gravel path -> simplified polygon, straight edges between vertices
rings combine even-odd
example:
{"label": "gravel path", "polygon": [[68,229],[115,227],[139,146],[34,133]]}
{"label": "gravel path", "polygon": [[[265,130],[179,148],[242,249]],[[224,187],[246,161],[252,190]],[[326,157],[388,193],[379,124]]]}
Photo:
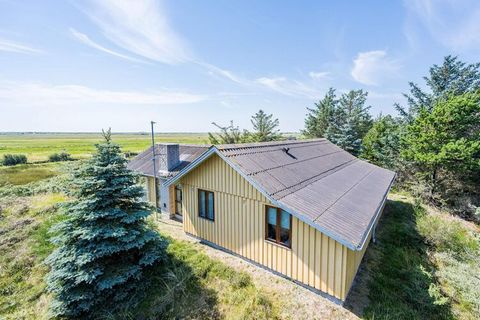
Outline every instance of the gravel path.
{"label": "gravel path", "polygon": [[158,227],[161,233],[168,235],[176,239],[188,241],[196,244],[198,249],[230,266],[236,270],[248,272],[251,276],[256,286],[266,292],[268,295],[273,296],[284,305],[281,311],[280,316],[285,319],[359,319],[356,315],[341,306],[318,294],[296,284],[291,281],[276,275],[241,258],[201,243],[196,239],[187,235],[183,232],[182,223],[162,217],[158,223]]}

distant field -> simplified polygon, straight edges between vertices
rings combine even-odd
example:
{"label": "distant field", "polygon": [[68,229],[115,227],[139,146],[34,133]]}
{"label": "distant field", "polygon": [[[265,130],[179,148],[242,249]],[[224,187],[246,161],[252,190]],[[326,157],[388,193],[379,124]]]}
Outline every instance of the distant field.
{"label": "distant field", "polygon": [[[58,152],[65,151],[69,153],[75,158],[88,158],[95,149],[94,145],[102,140],[101,133],[29,133],[21,134],[17,133],[11,134],[0,134],[0,159],[5,154],[26,154],[29,162],[35,162],[48,160],[48,156],[53,153]],[[151,143],[151,139],[149,135],[140,133],[135,134],[131,133],[125,134],[113,134],[113,141],[117,143],[121,146],[123,151],[139,152],[146,149]],[[172,142],[196,144],[208,143],[208,133],[158,133],[155,138],[156,142]]]}

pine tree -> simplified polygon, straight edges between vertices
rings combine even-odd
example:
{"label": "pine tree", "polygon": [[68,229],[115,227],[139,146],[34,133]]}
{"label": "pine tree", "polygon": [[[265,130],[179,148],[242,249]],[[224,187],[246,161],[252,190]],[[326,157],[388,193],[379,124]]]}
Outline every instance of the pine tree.
{"label": "pine tree", "polygon": [[253,115],[251,121],[254,131],[250,135],[250,140],[254,142],[264,142],[278,140],[281,138],[280,131],[278,128],[279,124],[279,119],[273,119],[273,114],[266,114],[263,110],[259,110],[254,116]]}
{"label": "pine tree", "polygon": [[337,128],[335,131],[327,130],[327,135],[329,140],[346,151],[355,155],[357,155],[360,151],[361,144],[362,140],[359,138],[357,130],[355,129],[355,125],[352,117],[349,117],[345,123]]}
{"label": "pine tree", "polygon": [[389,115],[385,116],[380,115],[375,121],[372,127],[363,138],[362,143],[362,148],[361,157],[380,166],[395,170],[398,170],[400,159],[400,151],[401,145],[400,143],[403,127],[400,120]]}
{"label": "pine tree", "polygon": [[121,307],[134,306],[140,299],[148,282],[142,280],[148,270],[165,256],[166,242],[159,237],[158,233],[148,228],[145,218],[151,213],[149,205],[141,200],[144,190],[137,183],[137,176],[126,168],[127,160],[122,156],[119,146],[111,142],[110,130],[104,134],[105,142],[96,145],[97,154],[75,173],[75,182],[78,187],[74,192],[77,199],[69,204],[66,211],[67,218],[52,229],[55,235],[53,241],[57,248],[45,261],[52,268],[47,278],[48,291],[54,294],[51,306],[51,312],[53,316],[80,318],[93,318],[104,312],[113,313]]}
{"label": "pine tree", "polygon": [[338,103],[338,107],[334,109],[331,122],[325,132],[325,137],[332,142],[338,145],[347,151],[355,155],[360,153],[362,140],[372,125],[372,118],[368,111],[370,107],[369,106],[365,107],[366,99],[368,93],[361,90],[352,90],[341,95]]}
{"label": "pine tree", "polygon": [[461,61],[457,58],[450,55],[445,57],[442,65],[434,65],[430,68],[428,76],[424,77],[429,92],[422,90],[416,83],[410,82],[410,94],[404,94],[407,100],[408,106],[407,108],[395,103],[396,108],[406,121],[412,122],[419,113],[421,109],[428,112],[432,110],[436,102],[452,94],[457,95],[470,92],[474,92],[480,89],[480,63],[471,64],[467,64]]}
{"label": "pine tree", "polygon": [[307,116],[305,120],[305,129],[303,130],[303,134],[308,137],[313,137],[320,138],[325,137],[325,134],[329,126],[334,120],[335,113],[338,103],[334,89],[331,87],[324,97],[317,103],[315,103],[315,108],[307,108],[308,112]]}
{"label": "pine tree", "polygon": [[467,194],[478,202],[480,198],[480,142],[480,91],[473,93],[466,93],[462,95],[452,95],[436,103],[430,111],[420,109],[418,116],[407,128],[407,134],[403,137],[405,146],[401,153],[403,158],[412,161],[412,165],[416,167],[420,177],[426,181],[429,187],[431,200],[435,200],[437,191],[446,194],[455,190],[454,195],[449,201],[457,201],[460,194]]}

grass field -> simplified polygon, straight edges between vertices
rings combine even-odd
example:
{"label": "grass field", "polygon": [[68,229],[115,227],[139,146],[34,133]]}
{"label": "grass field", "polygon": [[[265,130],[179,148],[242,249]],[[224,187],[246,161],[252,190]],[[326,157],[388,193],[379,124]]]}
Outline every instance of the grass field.
{"label": "grass field", "polygon": [[[100,133],[6,133],[0,135],[0,159],[5,154],[25,154],[30,162],[36,162],[48,160],[49,155],[63,151],[70,153],[75,158],[80,159],[89,157],[95,149],[94,145],[102,140],[102,136]],[[139,152],[145,150],[151,143],[150,135],[143,133],[119,133],[112,135],[113,141],[119,144],[124,152]],[[156,142],[172,142],[194,144],[199,144],[208,143],[208,133],[158,133],[155,138]]]}
{"label": "grass field", "polygon": [[63,164],[58,162],[54,163],[28,164],[23,165],[19,165],[8,167],[0,166],[0,186],[7,184],[18,185],[23,185],[40,180],[52,177],[58,174]]}

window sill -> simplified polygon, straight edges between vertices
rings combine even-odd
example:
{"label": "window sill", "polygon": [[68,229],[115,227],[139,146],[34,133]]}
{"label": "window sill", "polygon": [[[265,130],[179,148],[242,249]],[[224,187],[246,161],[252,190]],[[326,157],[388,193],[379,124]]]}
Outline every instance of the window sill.
{"label": "window sill", "polygon": [[213,219],[206,218],[201,216],[197,216],[202,219],[213,223],[214,222],[216,221]]}
{"label": "window sill", "polygon": [[291,245],[290,247],[273,241],[272,240],[264,239],[264,240],[266,243],[274,245],[287,250],[291,250]]}

